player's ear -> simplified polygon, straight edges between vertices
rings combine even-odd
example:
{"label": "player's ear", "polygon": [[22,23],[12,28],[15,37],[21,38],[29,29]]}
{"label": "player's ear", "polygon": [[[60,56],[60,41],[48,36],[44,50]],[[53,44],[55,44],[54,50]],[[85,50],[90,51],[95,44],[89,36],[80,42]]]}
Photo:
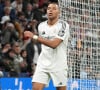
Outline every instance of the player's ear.
{"label": "player's ear", "polygon": [[60,15],[60,8],[58,4],[58,12]]}
{"label": "player's ear", "polygon": [[58,11],[59,17],[60,15],[60,8]]}
{"label": "player's ear", "polygon": [[60,15],[60,8],[58,12]]}

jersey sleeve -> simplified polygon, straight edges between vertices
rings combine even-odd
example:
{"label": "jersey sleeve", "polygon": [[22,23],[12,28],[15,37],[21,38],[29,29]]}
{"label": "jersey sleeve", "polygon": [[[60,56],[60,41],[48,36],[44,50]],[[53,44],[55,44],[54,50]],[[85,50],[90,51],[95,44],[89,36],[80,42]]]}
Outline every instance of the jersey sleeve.
{"label": "jersey sleeve", "polygon": [[59,27],[58,25],[59,29],[59,30],[56,36],[56,38],[62,39],[63,40],[67,37],[68,38],[70,34],[69,33],[69,24],[66,22],[62,22],[64,21],[60,22],[59,23]]}
{"label": "jersey sleeve", "polygon": [[42,24],[41,22],[38,26],[38,35],[41,36],[41,32]]}

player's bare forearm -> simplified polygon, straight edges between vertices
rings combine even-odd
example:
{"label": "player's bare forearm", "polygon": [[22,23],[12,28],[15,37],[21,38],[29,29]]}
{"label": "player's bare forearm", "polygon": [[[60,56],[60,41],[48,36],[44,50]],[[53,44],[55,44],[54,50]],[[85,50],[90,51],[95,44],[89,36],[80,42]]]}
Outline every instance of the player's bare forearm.
{"label": "player's bare forearm", "polygon": [[43,37],[38,37],[38,42],[42,43],[43,44],[52,48],[56,48],[62,41],[61,39],[55,38],[51,40],[42,38]]}
{"label": "player's bare forearm", "polygon": [[33,33],[29,31],[25,31],[24,33],[24,37],[27,37],[32,38],[43,44],[52,48],[56,48],[62,41],[61,39],[57,38],[51,39],[51,40],[43,38],[33,34]]}

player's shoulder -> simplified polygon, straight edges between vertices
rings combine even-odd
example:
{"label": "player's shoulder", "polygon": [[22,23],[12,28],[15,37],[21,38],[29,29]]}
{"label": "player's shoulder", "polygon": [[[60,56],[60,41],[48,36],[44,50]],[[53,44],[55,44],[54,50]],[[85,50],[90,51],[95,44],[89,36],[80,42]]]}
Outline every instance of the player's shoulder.
{"label": "player's shoulder", "polygon": [[59,24],[64,25],[67,27],[69,27],[69,25],[67,21],[60,19],[58,21]]}
{"label": "player's shoulder", "polygon": [[58,23],[63,24],[65,24],[69,26],[68,22],[64,20],[60,19],[59,18]]}
{"label": "player's shoulder", "polygon": [[39,26],[42,26],[47,25],[47,21],[44,21],[40,23]]}

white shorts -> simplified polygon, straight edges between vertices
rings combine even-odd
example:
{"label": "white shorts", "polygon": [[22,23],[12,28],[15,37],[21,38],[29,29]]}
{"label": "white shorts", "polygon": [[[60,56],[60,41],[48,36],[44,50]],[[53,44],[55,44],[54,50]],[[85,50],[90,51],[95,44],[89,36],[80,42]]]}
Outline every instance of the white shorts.
{"label": "white shorts", "polygon": [[47,72],[37,69],[36,70],[33,76],[32,81],[33,82],[37,82],[45,84],[46,88],[49,84],[50,79],[52,79],[53,83],[55,87],[66,86],[67,84],[67,70],[65,70],[54,72]]}

